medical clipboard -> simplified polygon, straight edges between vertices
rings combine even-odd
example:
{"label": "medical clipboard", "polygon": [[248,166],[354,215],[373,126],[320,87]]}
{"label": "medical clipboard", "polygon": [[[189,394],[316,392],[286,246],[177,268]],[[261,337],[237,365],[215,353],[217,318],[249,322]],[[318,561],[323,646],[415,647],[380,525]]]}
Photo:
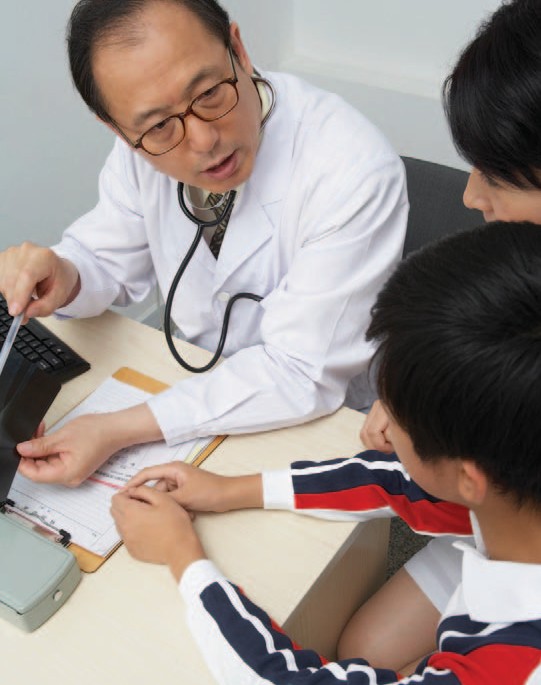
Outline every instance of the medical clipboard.
{"label": "medical clipboard", "polygon": [[[76,558],[80,570],[86,573],[92,573],[99,569],[104,563],[122,544],[121,541],[104,556],[98,555],[72,542],[69,538],[69,531],[61,531],[68,538],[60,541]],[[149,393],[156,394],[167,389],[168,385],[128,367],[122,367],[112,375],[114,379],[135,387]],[[205,460],[227,436],[217,436],[201,450],[195,454],[186,462],[199,467]]]}

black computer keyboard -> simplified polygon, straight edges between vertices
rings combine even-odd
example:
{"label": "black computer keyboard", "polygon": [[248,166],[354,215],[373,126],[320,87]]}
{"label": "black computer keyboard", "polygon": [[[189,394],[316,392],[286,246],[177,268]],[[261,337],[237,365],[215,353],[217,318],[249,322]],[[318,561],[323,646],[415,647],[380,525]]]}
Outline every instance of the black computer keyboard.
{"label": "black computer keyboard", "polygon": [[[79,355],[56,335],[35,319],[30,319],[27,324],[20,327],[11,352],[21,355],[44,371],[56,377],[60,382],[64,382],[81,374],[90,369],[90,364]],[[0,348],[3,343],[8,332],[12,319],[7,310],[7,305],[4,298],[0,296]]]}

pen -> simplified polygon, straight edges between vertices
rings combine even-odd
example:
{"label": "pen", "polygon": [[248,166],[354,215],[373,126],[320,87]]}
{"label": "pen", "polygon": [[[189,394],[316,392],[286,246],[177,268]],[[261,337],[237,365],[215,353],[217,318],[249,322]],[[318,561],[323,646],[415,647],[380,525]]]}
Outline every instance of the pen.
{"label": "pen", "polygon": [[23,313],[22,313],[14,317],[5,340],[0,352],[0,374],[1,374],[6,362],[16,337],[23,318]]}

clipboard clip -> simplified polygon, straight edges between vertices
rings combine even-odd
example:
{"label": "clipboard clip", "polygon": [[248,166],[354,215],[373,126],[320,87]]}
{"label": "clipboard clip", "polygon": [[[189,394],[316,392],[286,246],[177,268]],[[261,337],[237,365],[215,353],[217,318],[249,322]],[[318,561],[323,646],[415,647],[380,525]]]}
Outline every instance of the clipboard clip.
{"label": "clipboard clip", "polygon": [[0,513],[6,513],[6,507],[14,507],[15,503],[11,500],[8,498],[5,499],[0,501]]}
{"label": "clipboard clip", "polygon": [[6,499],[0,502],[0,513],[13,518],[32,530],[38,533],[47,539],[60,544],[64,547],[68,547],[71,542],[71,534],[67,531],[63,529],[57,529],[50,525],[45,526],[36,523],[25,516],[22,512],[17,509],[14,500]]}

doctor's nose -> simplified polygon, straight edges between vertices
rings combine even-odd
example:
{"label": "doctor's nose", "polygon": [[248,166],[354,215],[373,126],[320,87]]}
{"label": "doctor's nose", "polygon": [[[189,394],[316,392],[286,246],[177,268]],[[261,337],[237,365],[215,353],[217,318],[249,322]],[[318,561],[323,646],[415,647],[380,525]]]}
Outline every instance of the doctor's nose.
{"label": "doctor's nose", "polygon": [[209,122],[203,121],[192,115],[185,122],[185,136],[184,143],[188,145],[194,152],[205,153],[209,153],[215,148],[219,138],[218,121],[213,121]]}
{"label": "doctor's nose", "polygon": [[463,196],[463,201],[465,206],[470,209],[476,209],[484,213],[489,213],[492,207],[488,192],[487,183],[483,178],[481,174],[477,169],[473,168],[469,176],[468,181]]}

